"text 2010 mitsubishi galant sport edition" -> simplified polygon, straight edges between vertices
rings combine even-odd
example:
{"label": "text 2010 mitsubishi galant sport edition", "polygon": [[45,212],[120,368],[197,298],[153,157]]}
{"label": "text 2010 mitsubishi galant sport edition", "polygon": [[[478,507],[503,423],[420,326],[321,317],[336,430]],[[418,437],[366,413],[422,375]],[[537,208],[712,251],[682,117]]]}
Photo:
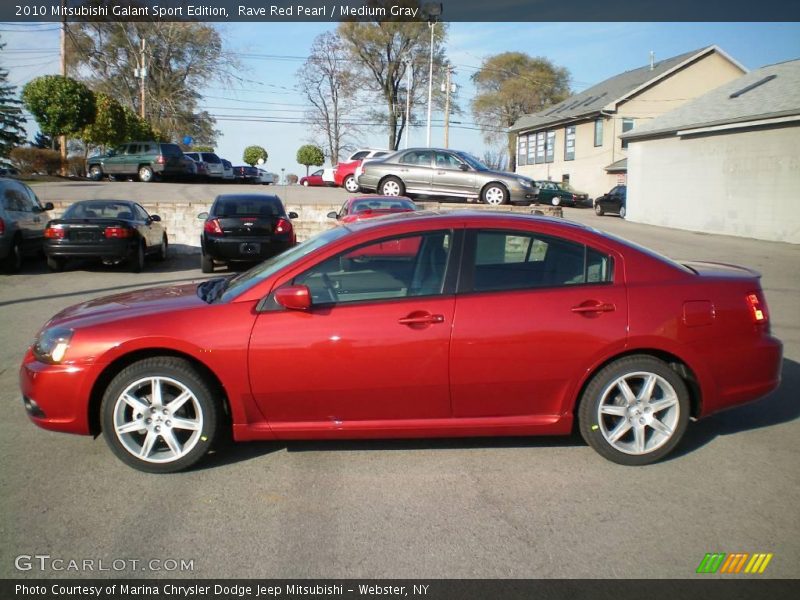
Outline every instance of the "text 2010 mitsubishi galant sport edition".
{"label": "text 2010 mitsubishi galant sport edition", "polygon": [[569,434],[576,420],[585,441],[604,457],[621,464],[642,465],[662,458],[678,444],[691,417],[700,417],[758,398],[777,387],[783,346],[770,335],[768,310],[757,273],[741,267],[707,263],[679,264],[622,240],[563,220],[520,215],[456,212],[445,214],[407,213],[333,228],[233,278],[217,278],[198,284],[149,289],[86,302],[60,312],[43,327],[21,364],[21,386],[30,419],[44,428],[82,434],[102,432],[114,453],[127,464],[144,471],[168,472],[186,468],[202,458],[225,428],[238,440]]}

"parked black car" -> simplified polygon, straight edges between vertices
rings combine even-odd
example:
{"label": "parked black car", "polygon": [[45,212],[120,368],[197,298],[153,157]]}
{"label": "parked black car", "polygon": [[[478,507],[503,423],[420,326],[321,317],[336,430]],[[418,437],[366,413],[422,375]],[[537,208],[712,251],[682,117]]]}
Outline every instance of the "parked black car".
{"label": "parked black car", "polygon": [[258,180],[260,175],[258,167],[248,166],[235,166],[233,168],[235,181],[239,183],[254,183]]}
{"label": "parked black car", "polygon": [[146,255],[153,255],[159,260],[165,260],[168,252],[168,240],[166,231],[158,215],[149,215],[145,209],[135,202],[114,200],[90,200],[76,202],[67,209],[60,219],[52,220],[46,226],[44,248],[48,266],[52,271],[61,271],[70,258],[97,258],[108,264],[117,264],[127,260],[133,272],[139,272],[143,269]]}
{"label": "parked black car", "polygon": [[626,214],[626,185],[619,185],[612,188],[608,193],[596,198],[594,207],[596,214],[600,216],[610,212],[619,214],[620,217],[625,218]]}
{"label": "parked black car", "polygon": [[150,182],[160,177],[187,177],[194,174],[194,168],[177,144],[163,143],[152,141],[130,142],[121,145],[106,154],[90,157],[86,164],[88,176],[97,182],[107,175],[111,180],[118,177],[138,176],[139,181]]}
{"label": "parked black car", "polygon": [[50,219],[46,211],[54,209],[53,204],[48,202],[43,206],[31,188],[22,182],[8,178],[0,178],[0,265],[5,271],[16,272],[21,268],[23,257],[40,255],[43,247],[45,224]]}
{"label": "parked black car", "polygon": [[274,195],[242,194],[227,194],[217,196],[209,212],[200,213],[197,218],[205,220],[201,241],[201,268],[204,273],[213,273],[215,263],[248,262],[257,262],[278,254],[296,244],[296,235],[290,219],[298,218],[295,212],[287,213],[279,197]]}

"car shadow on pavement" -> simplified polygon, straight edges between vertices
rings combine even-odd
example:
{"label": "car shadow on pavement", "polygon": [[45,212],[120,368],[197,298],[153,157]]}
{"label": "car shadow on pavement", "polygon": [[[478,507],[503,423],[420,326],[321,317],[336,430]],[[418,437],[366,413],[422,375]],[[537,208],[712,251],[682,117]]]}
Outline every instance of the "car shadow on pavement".
{"label": "car shadow on pavement", "polygon": [[800,417],[800,402],[797,391],[800,387],[800,364],[790,359],[783,359],[780,388],[760,400],[737,408],[724,411],[690,424],[684,438],[673,453],[668,456],[666,460],[676,459],[701,448],[719,436],[739,433],[745,431],[768,427],[793,421]]}

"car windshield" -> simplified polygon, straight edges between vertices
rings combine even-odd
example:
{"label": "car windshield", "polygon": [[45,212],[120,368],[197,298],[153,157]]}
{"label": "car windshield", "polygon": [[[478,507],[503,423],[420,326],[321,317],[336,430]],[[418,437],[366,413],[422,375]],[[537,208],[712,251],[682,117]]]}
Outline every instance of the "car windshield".
{"label": "car windshield", "polygon": [[344,227],[337,227],[316,235],[284,252],[262,262],[251,269],[229,280],[225,290],[219,297],[224,302],[231,300],[279,271],[322,247],[339,239],[349,234],[349,230]]}
{"label": "car windshield", "polygon": [[487,171],[490,169],[485,165],[477,158],[469,154],[463,153],[459,153],[458,155],[461,159],[472,167],[476,170],[481,171]]}
{"label": "car windshield", "polygon": [[382,198],[372,198],[374,199],[365,198],[352,203],[350,211],[356,213],[371,210],[383,211],[392,210],[408,210],[412,211],[417,210],[416,206],[410,200]]}
{"label": "car windshield", "polygon": [[89,201],[87,202],[78,202],[71,205],[64,213],[62,217],[64,219],[112,218],[117,219],[133,219],[133,214],[132,207],[125,203],[109,201]]}

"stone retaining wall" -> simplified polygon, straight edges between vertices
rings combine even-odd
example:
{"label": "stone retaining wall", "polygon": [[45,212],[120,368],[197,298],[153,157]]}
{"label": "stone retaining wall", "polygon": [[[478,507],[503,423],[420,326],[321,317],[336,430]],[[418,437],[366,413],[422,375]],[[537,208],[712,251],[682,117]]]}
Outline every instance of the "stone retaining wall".
{"label": "stone retaining wall", "polygon": [[[200,237],[202,232],[203,220],[197,218],[198,213],[209,211],[211,202],[186,203],[174,202],[141,203],[150,214],[158,214],[166,227],[172,251],[180,253],[199,253]],[[336,225],[336,221],[325,216],[330,212],[339,210],[340,204],[296,204],[286,203],[287,212],[296,212],[300,217],[292,221],[297,233],[298,240],[302,241],[318,233]],[[417,202],[418,206],[426,210],[450,211],[468,208],[489,211],[508,211],[516,213],[531,214],[535,209],[547,215],[562,217],[561,207],[544,206],[540,207],[522,207],[510,206],[496,207],[474,204],[466,205],[453,203]],[[63,202],[56,202],[54,211],[50,211],[54,218],[58,218],[71,203]]]}

